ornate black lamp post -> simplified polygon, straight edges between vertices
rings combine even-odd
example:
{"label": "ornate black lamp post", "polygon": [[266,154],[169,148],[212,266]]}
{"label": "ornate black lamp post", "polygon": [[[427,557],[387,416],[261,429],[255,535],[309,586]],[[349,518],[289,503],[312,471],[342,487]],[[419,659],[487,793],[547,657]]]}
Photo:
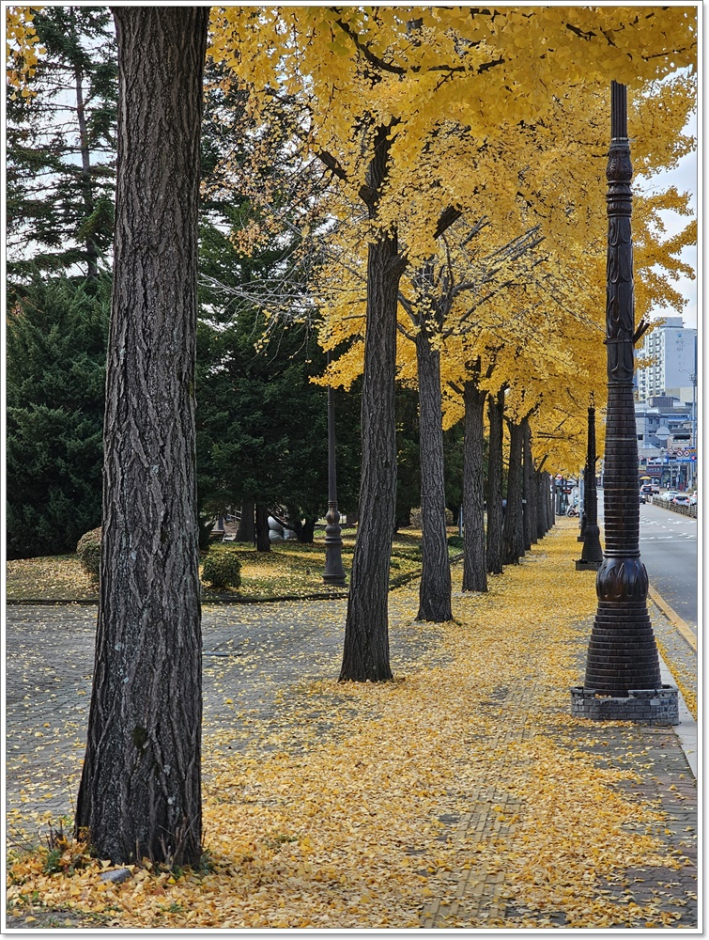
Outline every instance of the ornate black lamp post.
{"label": "ornate black lamp post", "polygon": [[677,688],[662,685],[658,655],[647,607],[648,577],[639,552],[639,488],[637,443],[633,396],[635,324],[631,227],[632,200],[631,189],[632,168],[627,130],[627,88],[613,81],[611,88],[611,143],[606,174],[608,182],[607,201],[608,227],[606,328],[608,393],[604,486],[604,499],[606,544],[603,561],[597,575],[596,589],[599,602],[588,650],[584,688],[572,689],[572,714],[593,719],[632,720],[662,724],[678,724]]}
{"label": "ornate black lamp post", "polygon": [[596,478],[595,408],[589,406],[588,413],[588,436],[586,465],[584,472],[584,522],[582,529],[583,545],[581,559],[576,561],[576,570],[599,569],[603,559],[603,553],[600,542],[600,532],[597,520],[597,501]]}
{"label": "ornate black lamp post", "polygon": [[[340,516],[337,508],[336,479],[335,424],[334,392],[332,387],[328,386],[328,511],[326,515],[325,546],[326,553],[325,568],[322,578],[327,585],[343,586],[347,583],[341,557],[342,546],[341,529],[339,524]],[[328,352],[328,366],[330,358]]]}

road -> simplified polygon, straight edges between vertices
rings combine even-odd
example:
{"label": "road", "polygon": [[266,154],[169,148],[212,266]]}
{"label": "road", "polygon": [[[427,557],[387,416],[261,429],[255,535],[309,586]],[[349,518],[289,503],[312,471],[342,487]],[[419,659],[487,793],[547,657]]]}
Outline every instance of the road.
{"label": "road", "polygon": [[698,525],[696,519],[654,505],[646,504],[640,506],[640,544],[641,556],[648,572],[651,584],[663,598],[696,633],[698,618]]}
{"label": "road", "polygon": [[[651,585],[696,634],[698,618],[698,525],[696,519],[648,503],[640,505],[640,548],[642,560],[648,572]],[[602,489],[599,493],[599,523],[603,525]]]}

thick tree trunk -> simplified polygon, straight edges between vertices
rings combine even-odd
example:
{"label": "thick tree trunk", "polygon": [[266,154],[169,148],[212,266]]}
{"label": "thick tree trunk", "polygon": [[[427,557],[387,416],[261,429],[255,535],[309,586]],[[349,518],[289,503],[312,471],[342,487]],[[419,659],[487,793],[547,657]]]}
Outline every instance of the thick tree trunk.
{"label": "thick tree trunk", "polygon": [[111,330],[108,355],[104,441],[103,545],[95,662],[86,754],[76,810],[76,831],[87,835],[98,857],[122,864],[146,857],[173,863],[197,864],[201,853],[201,626],[195,458],[194,385],[197,307],[197,234],[203,65],[206,49],[208,8],[116,7],[120,85],[116,230]]}
{"label": "thick tree trunk", "polygon": [[389,661],[388,618],[388,587],[392,539],[395,528],[396,488],[395,375],[396,349],[396,318],[399,282],[404,267],[397,248],[396,238],[390,235],[368,245],[367,311],[364,376],[362,394],[362,459],[359,507],[360,519],[352,566],[342,666],[339,680],[379,681],[393,678]]}
{"label": "thick tree trunk", "polygon": [[253,501],[247,501],[242,503],[241,508],[241,515],[236,535],[236,541],[246,543],[253,545],[255,541],[255,530],[254,511],[255,509]]}
{"label": "thick tree trunk", "polygon": [[525,553],[523,523],[522,482],[522,462],[523,434],[522,425],[508,420],[507,423],[510,435],[509,465],[507,481],[507,503],[503,536],[503,556],[504,564],[516,564]]}
{"label": "thick tree trunk", "polygon": [[440,372],[440,352],[432,346],[429,336],[424,326],[417,335],[416,342],[419,391],[419,420],[421,476],[422,562],[418,621],[444,622],[452,619],[451,594],[451,577],[447,543],[445,492],[444,453]]}
{"label": "thick tree trunk", "polygon": [[537,492],[535,484],[535,474],[532,455],[531,440],[531,429],[527,418],[522,422],[523,438],[523,474],[524,540],[525,550],[530,550],[532,546],[537,540]]}
{"label": "thick tree trunk", "polygon": [[256,503],[256,516],[255,527],[256,549],[260,552],[269,552],[271,549],[268,520],[269,513],[267,505],[262,503]]}
{"label": "thick tree trunk", "polygon": [[464,391],[465,422],[463,492],[464,548],[463,591],[487,592],[487,580],[484,511],[484,409],[487,393],[480,391],[476,379],[466,383]]}
{"label": "thick tree trunk", "polygon": [[502,505],[503,495],[503,457],[502,446],[504,403],[504,389],[488,399],[489,435],[487,527],[487,573],[501,574],[503,566],[503,510]]}

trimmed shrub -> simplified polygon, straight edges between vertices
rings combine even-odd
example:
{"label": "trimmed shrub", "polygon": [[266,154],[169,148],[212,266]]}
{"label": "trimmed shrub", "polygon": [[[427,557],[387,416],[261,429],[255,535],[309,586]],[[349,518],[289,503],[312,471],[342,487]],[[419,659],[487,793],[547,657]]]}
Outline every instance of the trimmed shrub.
{"label": "trimmed shrub", "polygon": [[[409,525],[413,528],[420,529],[422,526],[421,509],[418,507],[411,510],[409,520]],[[454,515],[450,509],[446,508],[445,511],[446,526],[452,526],[455,522]]]}
{"label": "trimmed shrub", "polygon": [[464,546],[464,538],[459,535],[452,535],[447,538],[447,543],[450,548],[457,550],[463,550]]}
{"label": "trimmed shrub", "polygon": [[76,552],[84,569],[94,580],[99,581],[101,554],[102,528],[99,527],[84,534],[80,539],[76,547]]}
{"label": "trimmed shrub", "polygon": [[212,551],[208,553],[203,566],[202,580],[216,588],[239,588],[241,584],[241,565],[237,555],[231,550]]}

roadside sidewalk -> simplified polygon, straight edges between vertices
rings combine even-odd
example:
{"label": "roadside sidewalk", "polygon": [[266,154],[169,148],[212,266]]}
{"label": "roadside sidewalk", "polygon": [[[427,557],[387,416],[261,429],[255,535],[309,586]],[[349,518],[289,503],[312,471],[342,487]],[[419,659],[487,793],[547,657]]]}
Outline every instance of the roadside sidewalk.
{"label": "roadside sidewalk", "polygon": [[[454,622],[438,625],[415,623],[417,585],[400,588],[389,598],[394,682],[380,685],[337,684],[345,609],[342,600],[205,610],[204,814],[210,869],[168,881],[137,872],[122,885],[98,887],[99,868],[76,871],[71,878],[49,874],[30,861],[14,872],[12,926],[36,926],[44,916],[83,926],[178,928],[614,928],[697,927],[697,787],[674,730],[619,722],[593,723],[570,717],[570,688],[581,681],[595,604],[594,573],[574,571],[576,525],[563,519],[520,563],[491,581],[488,595],[462,594],[459,567],[454,568]],[[15,610],[8,631],[8,676],[17,689],[8,720],[13,779],[9,788],[20,826],[30,807],[70,810],[74,789],[54,755],[63,754],[75,773],[80,763],[86,705],[92,647],[91,611]],[[65,664],[76,647],[75,674]]]}

